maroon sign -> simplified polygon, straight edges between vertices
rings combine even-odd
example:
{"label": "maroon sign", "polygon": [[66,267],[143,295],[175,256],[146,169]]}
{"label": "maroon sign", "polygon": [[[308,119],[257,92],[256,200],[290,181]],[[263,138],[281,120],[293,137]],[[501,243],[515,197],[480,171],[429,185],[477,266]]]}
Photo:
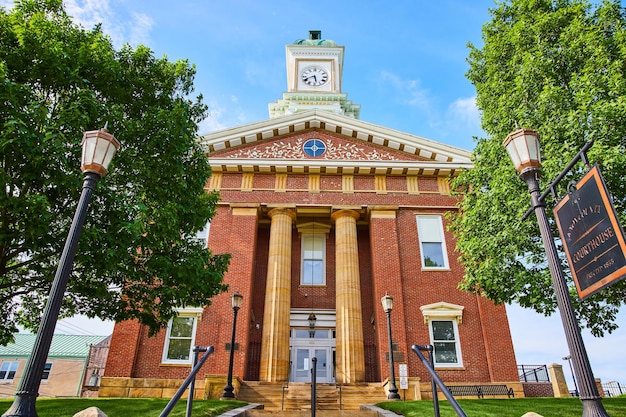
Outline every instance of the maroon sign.
{"label": "maroon sign", "polygon": [[577,289],[579,297],[583,299],[626,277],[626,244],[623,231],[617,217],[598,167],[594,165],[576,185],[576,190],[567,194],[554,209],[554,211],[563,245]]}

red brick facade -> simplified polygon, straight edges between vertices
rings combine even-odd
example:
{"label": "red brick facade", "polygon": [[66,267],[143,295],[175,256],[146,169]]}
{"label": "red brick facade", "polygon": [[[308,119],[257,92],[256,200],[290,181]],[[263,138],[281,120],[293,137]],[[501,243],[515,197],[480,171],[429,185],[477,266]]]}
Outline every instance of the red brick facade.
{"label": "red brick facade", "polygon": [[[428,324],[420,307],[442,302],[463,307],[458,329],[462,366],[454,369],[441,367],[437,372],[446,383],[508,383],[518,380],[515,358],[504,306],[497,306],[484,298],[456,289],[463,273],[451,231],[444,232],[449,268],[436,270],[422,267],[416,214],[441,215],[445,226],[447,213],[455,211],[456,198],[449,195],[446,176],[455,172],[453,155],[441,164],[444,168],[431,169],[429,164],[436,161],[435,151],[429,159],[420,155],[424,148],[407,153],[408,146],[388,147],[388,141],[378,145],[370,136],[364,139],[348,136],[337,127],[332,131],[316,128],[306,128],[266,140],[256,140],[213,151],[209,157],[223,162],[214,166],[215,188],[220,192],[221,202],[211,225],[208,246],[212,252],[232,254],[231,264],[225,279],[231,291],[215,297],[199,318],[194,345],[213,345],[216,351],[203,368],[200,379],[206,374],[223,375],[227,374],[233,315],[230,297],[236,290],[244,296],[243,305],[238,314],[233,374],[244,380],[259,380],[267,281],[270,226],[268,211],[275,207],[286,207],[296,212],[292,233],[290,306],[294,311],[317,310],[333,311],[336,307],[336,274],[335,229],[330,217],[334,211],[347,208],[358,212],[357,236],[365,373],[365,382],[379,382],[389,377],[387,322],[380,300],[387,293],[395,298],[391,319],[396,365],[407,364],[409,375],[429,382],[430,376],[411,349],[412,344],[424,345],[431,343]],[[162,379],[183,378],[189,373],[190,364],[174,365],[161,363],[167,332],[149,338],[146,331],[133,322],[115,325],[105,377]],[[300,284],[301,246],[298,224],[313,221],[329,225],[325,255],[326,276],[324,286],[304,286]],[[339,148],[358,150],[359,154],[336,154],[320,158],[301,156],[297,159],[284,158],[284,149],[293,154],[309,138],[316,138]],[[328,161],[337,163],[338,156],[363,166],[347,169],[348,164],[336,168],[324,167]],[[379,164],[369,169],[365,168],[375,156]],[[395,162],[405,163],[403,168],[395,168]],[[319,166],[301,164],[319,161]]]}

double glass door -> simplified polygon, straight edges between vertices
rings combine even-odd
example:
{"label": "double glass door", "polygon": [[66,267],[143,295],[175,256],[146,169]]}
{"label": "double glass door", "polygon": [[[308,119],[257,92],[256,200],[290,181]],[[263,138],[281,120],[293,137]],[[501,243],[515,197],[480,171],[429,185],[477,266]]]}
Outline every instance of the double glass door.
{"label": "double glass door", "polygon": [[299,331],[292,332],[291,365],[291,376],[290,380],[294,382],[311,382],[313,363],[313,358],[316,358],[316,381],[319,383],[330,383],[334,382],[334,345],[335,339],[328,337],[320,337],[325,333],[330,336],[331,332],[327,331],[320,331],[321,335],[316,333],[315,337],[309,337],[308,332],[302,334],[307,336],[301,338],[293,337],[299,335]]}

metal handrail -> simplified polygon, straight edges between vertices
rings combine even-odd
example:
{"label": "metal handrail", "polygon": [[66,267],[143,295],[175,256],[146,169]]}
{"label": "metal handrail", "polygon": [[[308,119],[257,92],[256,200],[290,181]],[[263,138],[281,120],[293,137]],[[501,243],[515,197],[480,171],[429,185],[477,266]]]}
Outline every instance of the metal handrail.
{"label": "metal handrail", "polygon": [[161,413],[159,417],[167,417],[171,412],[176,404],[192,381],[195,381],[195,377],[196,375],[207,359],[214,351],[214,347],[210,346],[206,348],[195,346],[194,351],[197,349],[200,351],[206,350],[206,352],[197,364],[193,368],[190,374],[183,383]]}
{"label": "metal handrail", "polygon": [[[431,375],[431,378],[435,381],[437,385],[444,395],[448,400],[456,413],[460,417],[467,417],[467,416],[462,409],[451,393],[437,374],[434,369],[434,368],[421,352],[420,350],[427,350],[432,349],[432,345],[421,346],[417,345],[412,345],[412,349],[417,355]],[[432,395],[436,395],[435,391]]]}
{"label": "metal handrail", "polygon": [[342,393],[342,385],[339,384],[338,386],[336,383],[336,388],[340,389],[339,390],[339,409],[342,410],[343,410]]}
{"label": "metal handrail", "polygon": [[315,417],[316,415],[316,378],[317,362],[317,358],[313,356],[312,360],[311,379],[311,417]]}
{"label": "metal handrail", "polygon": [[281,407],[281,411],[284,411],[285,395],[285,389],[287,389],[290,387],[286,386],[282,386],[282,392]]}

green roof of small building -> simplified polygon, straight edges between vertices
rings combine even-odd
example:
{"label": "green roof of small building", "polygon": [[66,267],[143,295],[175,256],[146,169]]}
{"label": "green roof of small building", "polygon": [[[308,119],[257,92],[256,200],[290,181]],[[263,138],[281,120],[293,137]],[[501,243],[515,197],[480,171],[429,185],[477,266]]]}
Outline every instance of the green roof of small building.
{"label": "green roof of small building", "polygon": [[[59,358],[65,357],[80,358],[84,358],[88,357],[90,345],[94,345],[106,339],[108,336],[67,335],[62,334],[55,334],[52,340],[50,350],[48,356],[50,358],[54,357]],[[14,334],[15,342],[4,346],[0,346],[0,357],[10,358],[27,357],[31,355],[36,338],[36,334],[17,333],[19,334]]]}

